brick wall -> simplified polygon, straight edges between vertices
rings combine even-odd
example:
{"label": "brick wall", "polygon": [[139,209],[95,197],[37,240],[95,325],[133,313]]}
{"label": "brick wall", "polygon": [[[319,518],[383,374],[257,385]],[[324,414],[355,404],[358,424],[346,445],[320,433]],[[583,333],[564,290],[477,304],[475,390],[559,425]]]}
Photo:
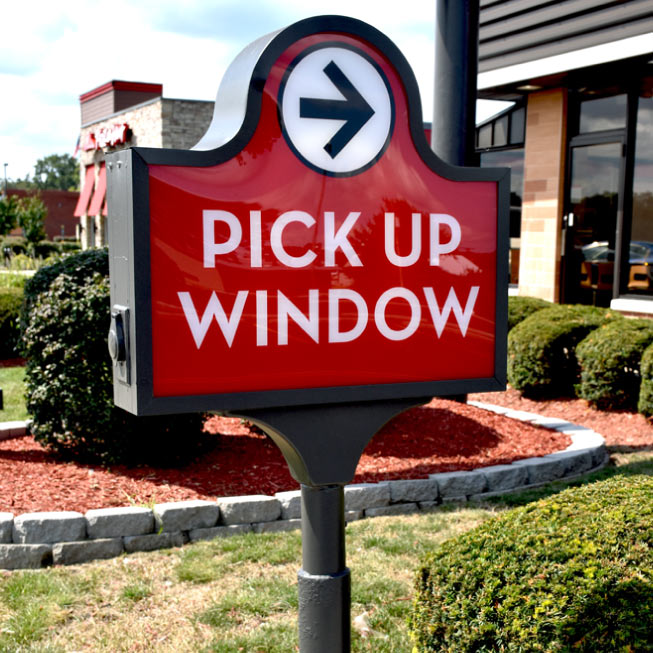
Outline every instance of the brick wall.
{"label": "brick wall", "polygon": [[528,98],[524,169],[524,189],[521,230],[521,249],[519,275],[519,294],[539,297],[551,301],[557,301],[559,296],[561,229],[563,210],[563,200],[565,168],[567,95],[565,89],[555,89],[532,94]]}
{"label": "brick wall", "polygon": [[[48,239],[53,240],[57,237],[75,237],[76,233],[77,219],[73,215],[79,194],[73,191],[53,190],[39,190],[38,194],[47,208],[47,213],[44,224],[44,228]],[[18,189],[9,189],[7,194],[22,197],[31,195],[33,191]],[[16,229],[13,233],[20,234],[22,230]]]}

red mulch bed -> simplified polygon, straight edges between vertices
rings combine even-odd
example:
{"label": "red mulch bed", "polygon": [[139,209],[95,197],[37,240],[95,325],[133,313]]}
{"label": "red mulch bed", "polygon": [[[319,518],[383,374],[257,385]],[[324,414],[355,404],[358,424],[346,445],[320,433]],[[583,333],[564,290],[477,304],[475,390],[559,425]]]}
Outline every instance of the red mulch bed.
{"label": "red mulch bed", "polygon": [[[125,505],[255,494],[270,495],[278,491],[297,489],[299,484],[291,478],[281,453],[267,437],[251,433],[238,419],[215,417],[207,421],[207,430],[218,434],[216,448],[199,460],[180,469],[163,469],[146,466],[133,467],[115,466],[110,469],[57,460],[30,437],[0,442],[0,510],[15,513],[60,510],[85,511],[89,509]],[[454,402],[435,399],[426,406],[407,411],[390,422],[376,435],[363,454],[354,481],[367,482],[406,478],[424,478],[433,473],[506,463],[525,457],[544,455],[564,448],[571,442],[567,436],[519,422],[470,406]],[[498,395],[492,394],[489,400],[496,400]]]}
{"label": "red mulch bed", "polygon": [[511,408],[553,417],[558,417],[594,430],[605,438],[607,446],[616,451],[653,450],[653,422],[640,414],[622,411],[610,412],[598,410],[589,406],[587,402],[579,399],[563,398],[553,400],[537,401],[526,399],[510,387],[505,393],[484,393],[472,395],[468,398]]}

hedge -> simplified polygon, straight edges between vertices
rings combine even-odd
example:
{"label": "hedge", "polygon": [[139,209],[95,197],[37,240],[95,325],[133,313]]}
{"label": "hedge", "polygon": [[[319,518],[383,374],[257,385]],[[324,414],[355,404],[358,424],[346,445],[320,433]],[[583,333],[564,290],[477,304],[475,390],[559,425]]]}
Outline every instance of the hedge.
{"label": "hedge", "polygon": [[590,333],[577,347],[576,354],[581,372],[576,394],[598,408],[604,410],[636,410],[640,391],[640,361],[645,350],[653,341],[653,321],[642,319],[628,319],[608,322]]}
{"label": "hedge", "polygon": [[26,376],[27,410],[33,417],[32,431],[36,440],[65,456],[108,463],[128,463],[173,464],[182,463],[197,455],[212,439],[203,432],[203,414],[189,414],[138,418],[114,406],[111,362],[106,344],[110,318],[109,277],[99,271],[107,268],[108,258],[105,250],[70,257],[38,272],[28,285],[29,300],[24,337],[24,347],[27,361]]}
{"label": "hedge", "polygon": [[638,411],[644,415],[649,417],[653,417],[653,343],[644,352],[640,363],[641,381],[638,403]]}
{"label": "hedge", "polygon": [[410,625],[417,653],[429,651],[471,652],[572,651],[653,651],[653,476],[635,475],[614,477],[608,480],[567,490],[557,495],[510,511],[457,538],[448,541],[426,558],[418,573]]}
{"label": "hedge", "polygon": [[509,331],[529,316],[538,311],[546,308],[553,307],[552,303],[542,299],[534,297],[518,296],[509,296],[508,301],[508,329]]}
{"label": "hedge", "polygon": [[16,288],[8,287],[0,289],[0,358],[13,358],[18,356],[18,347],[20,339],[20,312],[23,300],[23,292],[21,288]]}
{"label": "hedge", "polygon": [[624,320],[620,315],[603,308],[575,305],[556,305],[549,308],[538,311],[514,327],[508,334],[508,381],[516,389],[526,396],[537,398],[556,396],[574,396],[574,387],[578,380],[578,367],[575,354],[576,345],[594,329],[611,320]]}

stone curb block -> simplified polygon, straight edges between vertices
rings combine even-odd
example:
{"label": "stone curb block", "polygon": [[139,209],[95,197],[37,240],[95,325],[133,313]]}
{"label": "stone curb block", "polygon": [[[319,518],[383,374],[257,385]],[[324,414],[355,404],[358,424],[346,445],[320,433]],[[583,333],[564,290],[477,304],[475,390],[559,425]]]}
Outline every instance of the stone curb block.
{"label": "stone curb block", "polygon": [[402,504],[396,504],[388,506],[366,509],[365,511],[365,517],[371,517],[394,516],[412,514],[419,511],[418,503],[404,503]]}
{"label": "stone curb block", "polygon": [[562,462],[565,467],[564,476],[579,474],[590,470],[593,466],[592,456],[589,450],[583,450],[579,451],[566,451],[550,454],[544,457],[546,460],[554,460]]}
{"label": "stone curb block", "polygon": [[188,532],[189,541],[194,542],[202,540],[209,540],[221,537],[226,537],[251,532],[252,528],[250,524],[235,524],[237,525],[223,526],[217,526],[209,528],[203,528],[193,529]]}
{"label": "stone curb block", "polygon": [[13,526],[14,517],[13,513],[4,512],[0,512],[0,543],[12,543]]}
{"label": "stone curb block", "polygon": [[9,421],[0,423],[0,441],[22,437],[27,434],[29,426],[29,422],[25,421]]}
{"label": "stone curb block", "polygon": [[123,537],[124,551],[130,553],[141,551],[152,551],[167,548],[181,547],[186,542],[182,532],[169,532],[153,534]]}
{"label": "stone curb block", "polygon": [[120,508],[93,509],[85,513],[88,537],[94,539],[141,535],[151,533],[154,527],[154,516],[151,509],[143,507],[125,507]]}
{"label": "stone curb block", "polygon": [[391,504],[400,503],[405,503],[435,501],[439,495],[439,489],[437,480],[432,478],[427,479],[401,480],[387,482],[390,488],[391,500]]}
{"label": "stone curb block", "polygon": [[550,482],[561,478],[564,476],[566,465],[563,461],[550,459],[536,458],[530,458],[516,461],[512,465],[525,467],[528,473],[528,484],[532,485]]}
{"label": "stone curb block", "polygon": [[220,507],[214,502],[203,500],[172,502],[156,504],[153,510],[155,523],[155,531],[160,532],[167,532],[186,531],[198,528],[210,528],[217,525],[220,515]]}
{"label": "stone curb block", "polygon": [[349,511],[345,511],[345,522],[348,523],[356,521],[363,519],[365,515],[363,510],[353,510]]}
{"label": "stone curb block", "polygon": [[52,564],[52,546],[48,544],[0,544],[0,568],[12,570],[15,569],[37,569]]}
{"label": "stone curb block", "polygon": [[286,532],[301,529],[301,519],[292,519],[288,520],[281,520],[258,523],[252,524],[252,528],[255,533],[271,533]]}
{"label": "stone curb block", "polygon": [[48,543],[82,540],[86,538],[86,520],[81,513],[70,511],[60,512],[39,512],[20,515],[13,520],[13,542],[23,544]]}
{"label": "stone curb block", "polygon": [[123,540],[120,536],[116,538],[107,538],[75,542],[62,542],[54,544],[52,548],[52,557],[54,565],[66,565],[77,564],[100,559],[107,559],[121,555],[123,551]]}
{"label": "stone curb block", "polygon": [[345,511],[356,511],[385,506],[389,505],[390,501],[390,488],[388,483],[380,483],[376,484],[370,483],[363,483],[361,484],[352,484],[345,486],[344,492],[345,506]]}
{"label": "stone curb block", "polygon": [[[75,512],[52,512],[30,513],[16,517],[10,513],[0,513],[0,569],[37,568],[51,564],[71,564],[128,553],[183,546],[185,542],[223,537],[248,532],[279,532],[301,528],[301,491],[278,492],[274,497],[261,495],[220,498],[216,501],[186,501],[157,504],[153,510],[143,507],[113,508],[87,511],[85,515]],[[431,474],[428,479],[414,479],[349,485],[345,487],[345,520],[350,522],[367,517],[408,514],[464,504],[469,500],[476,502],[524,490],[564,478],[575,478],[604,465],[610,459],[603,438],[590,429],[562,420],[475,402],[468,403],[519,420],[552,428],[570,436],[573,443],[565,450],[541,457],[516,461],[509,465],[498,465],[473,470]]]}
{"label": "stone curb block", "polygon": [[437,481],[440,496],[444,499],[446,497],[453,497],[466,496],[479,493],[485,490],[487,483],[487,479],[480,469],[472,471],[459,471],[442,473],[429,475],[429,479]]}
{"label": "stone curb block", "polygon": [[487,482],[486,486],[488,491],[493,492],[508,490],[527,485],[528,481],[529,473],[527,468],[523,466],[514,466],[510,464],[504,465],[496,465],[483,468],[480,470],[485,477]]}
{"label": "stone curb block", "polygon": [[301,518],[301,490],[275,492],[275,496],[279,501],[281,505],[281,519],[296,519]]}
{"label": "stone curb block", "polygon": [[262,495],[254,495],[250,496],[244,496],[223,498],[219,498],[217,502],[219,506],[222,516],[221,523],[225,525],[274,521],[280,517],[281,513],[281,504],[279,500],[273,497]]}

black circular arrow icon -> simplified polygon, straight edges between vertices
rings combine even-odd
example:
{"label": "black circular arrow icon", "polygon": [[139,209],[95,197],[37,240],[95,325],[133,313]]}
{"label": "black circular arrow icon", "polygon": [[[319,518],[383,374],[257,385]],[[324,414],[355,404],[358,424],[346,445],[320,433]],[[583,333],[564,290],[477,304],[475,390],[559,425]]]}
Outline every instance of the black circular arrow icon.
{"label": "black circular arrow icon", "polygon": [[343,125],[325,145],[324,150],[334,159],[347,145],[370,119],[376,113],[333,60],[324,69],[325,74],[342,95],[344,99],[334,99],[300,98],[299,116],[303,118],[345,121]]}

